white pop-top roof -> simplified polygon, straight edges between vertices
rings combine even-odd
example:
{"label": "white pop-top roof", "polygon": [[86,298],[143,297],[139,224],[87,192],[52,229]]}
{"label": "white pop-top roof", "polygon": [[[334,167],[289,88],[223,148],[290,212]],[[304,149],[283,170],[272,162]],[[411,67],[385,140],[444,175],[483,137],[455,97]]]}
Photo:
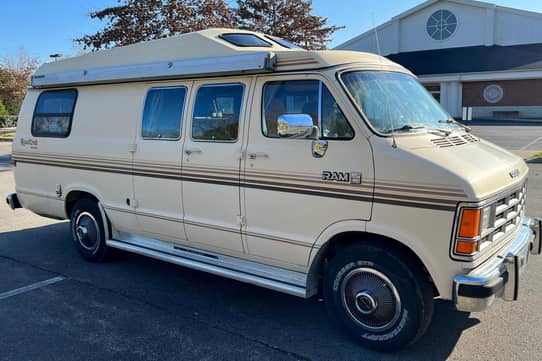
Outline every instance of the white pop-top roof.
{"label": "white pop-top roof", "polygon": [[[308,51],[297,48],[290,49],[275,42],[263,34],[248,31],[214,28],[158,40],[149,41],[87,54],[75,57],[47,63],[38,68],[32,79],[32,85],[37,88],[84,84],[167,78],[175,78],[206,74],[247,73],[324,68],[340,64],[357,63],[382,66],[407,71],[386,59],[373,54],[350,51]],[[221,35],[233,33],[252,34],[268,42],[271,46],[261,47],[247,47],[237,46],[221,38]]]}

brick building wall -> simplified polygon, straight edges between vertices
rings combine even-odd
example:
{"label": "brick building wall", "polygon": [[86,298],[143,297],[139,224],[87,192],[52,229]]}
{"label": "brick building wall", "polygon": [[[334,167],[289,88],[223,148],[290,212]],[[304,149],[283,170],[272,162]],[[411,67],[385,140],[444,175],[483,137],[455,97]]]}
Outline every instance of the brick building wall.
{"label": "brick building wall", "polygon": [[[463,83],[463,94],[462,105],[468,107],[481,107],[485,106],[498,107],[514,107],[537,106],[542,106],[542,79],[535,79],[531,80],[520,80],[500,81],[478,82],[469,82]],[[483,97],[487,87],[492,85],[497,85],[503,90],[502,99],[496,102],[489,102]]]}

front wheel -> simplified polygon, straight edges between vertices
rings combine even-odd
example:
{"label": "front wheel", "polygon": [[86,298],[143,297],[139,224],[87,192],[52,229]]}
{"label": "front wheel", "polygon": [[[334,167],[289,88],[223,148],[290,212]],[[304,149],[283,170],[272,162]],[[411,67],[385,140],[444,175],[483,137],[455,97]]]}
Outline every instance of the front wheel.
{"label": "front wheel", "polygon": [[410,345],[423,335],[431,320],[433,309],[433,297],[432,288],[427,277],[416,262],[407,254],[401,250],[364,244],[351,246],[343,250],[330,260],[324,279],[324,295],[327,308],[332,317],[339,320],[362,345],[381,351],[395,351]]}

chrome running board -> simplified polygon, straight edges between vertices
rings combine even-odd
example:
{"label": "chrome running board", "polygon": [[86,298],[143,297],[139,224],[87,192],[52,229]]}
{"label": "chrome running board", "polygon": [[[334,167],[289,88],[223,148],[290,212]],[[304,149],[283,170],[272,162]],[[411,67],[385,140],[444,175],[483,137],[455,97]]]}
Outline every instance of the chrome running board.
{"label": "chrome running board", "polygon": [[106,246],[146,256],[171,263],[206,272],[243,282],[263,287],[284,293],[304,298],[308,298],[306,290],[307,275],[299,272],[291,271],[271,266],[205,251],[148,238],[121,233],[123,240],[106,240]]}

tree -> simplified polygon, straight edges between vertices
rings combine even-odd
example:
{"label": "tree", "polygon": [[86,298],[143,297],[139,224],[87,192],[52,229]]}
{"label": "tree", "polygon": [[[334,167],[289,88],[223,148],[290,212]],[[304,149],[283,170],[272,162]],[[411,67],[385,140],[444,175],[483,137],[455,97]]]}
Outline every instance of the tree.
{"label": "tree", "polygon": [[38,63],[38,58],[30,57],[21,49],[16,59],[12,58],[5,58],[0,64],[0,99],[10,115],[18,113],[30,82],[31,76],[34,72]]}
{"label": "tree", "polygon": [[308,0],[237,0],[237,8],[229,7],[227,0],[118,0],[118,5],[94,12],[89,15],[92,19],[106,21],[105,27],[93,34],[86,35],[74,40],[85,49],[93,51],[136,43],[141,41],[157,39],[213,27],[239,28],[254,30],[281,37],[310,49],[323,49],[333,33],[342,27],[327,24],[327,18],[312,14],[312,2]]}
{"label": "tree", "polygon": [[2,116],[9,115],[9,114],[1,99],[0,100],[0,116]]}
{"label": "tree", "polygon": [[237,0],[238,6],[237,15],[239,27],[245,29],[253,30],[283,38],[308,49],[325,49],[331,35],[336,31],[344,27],[331,25],[327,25],[328,19],[317,15],[312,15],[312,2],[305,0]]}
{"label": "tree", "polygon": [[94,12],[89,15],[92,19],[107,20],[105,28],[93,34],[84,36],[74,40],[86,49],[99,50],[136,43],[143,41],[157,39],[213,27],[231,27],[234,18],[232,10],[224,0],[118,0],[119,5]]}
{"label": "tree", "polygon": [[162,6],[162,0],[126,0],[124,1],[118,0],[119,5],[106,8],[102,10],[94,12],[89,15],[92,19],[104,20],[105,19],[107,23],[104,29],[91,35],[86,35],[75,41],[83,45],[85,49],[89,49],[98,50],[111,47],[127,45],[146,40],[161,38],[162,32],[161,12]]}
{"label": "tree", "polygon": [[235,26],[235,15],[233,11],[224,0],[186,0],[180,1],[170,0],[164,2],[164,8],[163,12],[164,18],[164,36],[172,36],[181,34],[215,27],[224,28],[230,28]]}

